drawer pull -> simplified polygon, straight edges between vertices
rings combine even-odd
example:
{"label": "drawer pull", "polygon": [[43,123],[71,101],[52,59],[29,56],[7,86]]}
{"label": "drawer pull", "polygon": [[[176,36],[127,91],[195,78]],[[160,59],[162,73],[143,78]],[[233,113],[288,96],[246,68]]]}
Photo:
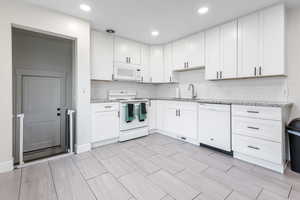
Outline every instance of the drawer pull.
{"label": "drawer pull", "polygon": [[112,106],[105,106],[106,109],[112,108]]}
{"label": "drawer pull", "polygon": [[257,111],[247,111],[248,113],[259,114],[259,112]]}
{"label": "drawer pull", "polygon": [[255,149],[256,150],[260,150],[260,148],[252,146],[249,145],[248,148]]}
{"label": "drawer pull", "polygon": [[259,130],[259,128],[255,127],[247,127],[248,129]]}

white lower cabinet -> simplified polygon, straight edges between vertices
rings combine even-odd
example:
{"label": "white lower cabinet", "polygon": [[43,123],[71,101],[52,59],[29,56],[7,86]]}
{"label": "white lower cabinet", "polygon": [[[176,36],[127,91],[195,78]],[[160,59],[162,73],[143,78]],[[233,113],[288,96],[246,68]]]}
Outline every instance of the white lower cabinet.
{"label": "white lower cabinet", "polygon": [[287,116],[287,112],[283,108],[273,107],[244,106],[243,106],[234,105],[232,108],[232,145],[234,153],[234,157],[264,167],[283,173],[286,165],[286,148],[285,144],[286,142],[284,125],[287,120],[285,116]]}
{"label": "white lower cabinet", "polygon": [[119,137],[119,104],[117,103],[96,103],[92,104],[92,141],[93,143],[106,141],[107,140],[115,139]]}
{"label": "white lower cabinet", "polygon": [[198,113],[198,125],[199,143],[207,145],[226,151],[231,151],[231,116],[230,112],[231,110],[230,105],[214,104],[200,104],[198,107],[199,112]]}
{"label": "white lower cabinet", "polygon": [[166,101],[164,111],[165,111],[164,118],[165,118],[163,130],[169,134],[174,137],[180,138],[184,140],[195,142],[196,141],[198,137],[197,130],[197,112],[198,114],[197,107],[197,103],[192,102]]}
{"label": "white lower cabinet", "polygon": [[148,117],[149,129],[150,131],[158,129],[157,128],[157,119],[156,115],[157,113],[157,101],[155,100],[150,100],[148,108]]}

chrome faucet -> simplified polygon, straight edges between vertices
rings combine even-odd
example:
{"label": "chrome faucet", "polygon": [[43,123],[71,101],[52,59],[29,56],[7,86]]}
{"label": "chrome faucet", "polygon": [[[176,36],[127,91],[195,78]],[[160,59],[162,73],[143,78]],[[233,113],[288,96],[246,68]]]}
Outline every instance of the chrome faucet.
{"label": "chrome faucet", "polygon": [[194,100],[197,96],[196,91],[195,93],[195,88],[194,84],[189,84],[188,89],[189,90],[193,89],[192,90],[192,97]]}

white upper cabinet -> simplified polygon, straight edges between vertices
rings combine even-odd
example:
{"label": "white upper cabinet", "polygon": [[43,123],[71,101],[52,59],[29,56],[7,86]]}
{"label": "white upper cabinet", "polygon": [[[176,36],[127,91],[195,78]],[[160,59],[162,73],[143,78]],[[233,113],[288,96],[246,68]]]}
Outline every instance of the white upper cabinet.
{"label": "white upper cabinet", "polygon": [[164,56],[163,47],[161,46],[151,46],[150,49],[150,78],[151,82],[156,83],[160,83],[164,82]]}
{"label": "white upper cabinet", "polygon": [[237,22],[233,21],[206,31],[205,36],[205,67],[206,80],[226,79],[235,78],[237,74]]}
{"label": "white upper cabinet", "polygon": [[142,54],[141,59],[142,57],[141,64],[141,82],[149,83],[150,81],[150,47],[147,45],[142,45]]}
{"label": "white upper cabinet", "polygon": [[110,35],[103,32],[101,32],[91,31],[91,79],[96,80],[112,80],[113,74],[113,47],[114,41],[113,36]]}
{"label": "white upper cabinet", "polygon": [[115,60],[113,61],[126,64],[138,65],[141,65],[141,46],[139,43],[129,40],[117,37],[115,39]]}
{"label": "white upper cabinet", "polygon": [[180,70],[198,67],[204,66],[204,32],[203,34],[202,32],[195,35],[176,41],[173,44],[173,65],[174,70]]}
{"label": "white upper cabinet", "polygon": [[248,16],[239,19],[238,24],[238,76],[241,77],[252,77],[256,75],[257,73],[257,68],[259,64],[259,13],[255,13]]}
{"label": "white upper cabinet", "polygon": [[276,6],[265,10],[261,12],[261,40],[260,64],[261,70],[260,74],[263,76],[279,75],[283,75],[286,73],[285,68],[285,9],[283,5],[279,5],[281,6]]}
{"label": "white upper cabinet", "polygon": [[170,43],[164,46],[164,82],[176,82],[176,80],[173,74],[173,47],[172,43]]}
{"label": "white upper cabinet", "polygon": [[264,76],[285,75],[285,52],[285,10],[284,5],[278,5],[273,7],[272,7],[239,19],[238,24],[238,77],[242,78],[245,77]]}
{"label": "white upper cabinet", "polygon": [[205,48],[205,57],[206,55],[205,62],[205,76],[207,80],[212,80],[217,79],[219,78],[220,64],[221,61],[220,56],[220,31],[219,27],[217,27],[206,31],[205,36],[206,43]]}

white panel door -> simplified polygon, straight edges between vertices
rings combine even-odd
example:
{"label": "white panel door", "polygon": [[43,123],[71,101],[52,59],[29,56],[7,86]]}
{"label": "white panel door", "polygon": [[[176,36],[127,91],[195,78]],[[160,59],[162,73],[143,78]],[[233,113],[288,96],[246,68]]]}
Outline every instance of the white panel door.
{"label": "white panel door", "polygon": [[202,32],[195,35],[191,36],[186,39],[186,48],[187,56],[188,68],[199,67],[203,66],[205,65],[204,60],[204,54],[205,56],[204,49],[204,33]]}
{"label": "white panel door", "polygon": [[185,68],[185,62],[187,62],[186,49],[186,39],[182,39],[182,40],[175,41],[173,44],[173,69],[176,70],[180,70]]}
{"label": "white panel door", "polygon": [[257,70],[259,63],[259,42],[260,44],[259,35],[259,13],[255,13],[248,16],[239,19],[238,22],[238,77],[251,77],[255,76],[256,73],[257,75]]}
{"label": "white panel door", "polygon": [[148,107],[148,118],[149,128],[150,130],[157,129],[157,117],[156,119],[157,111],[157,101],[153,100],[151,100]]}
{"label": "white panel door", "polygon": [[206,80],[211,80],[218,79],[218,75],[217,74],[220,70],[220,29],[221,28],[217,27],[206,31],[205,36],[205,74]]}
{"label": "white panel door", "polygon": [[223,79],[236,78],[237,74],[237,21],[235,21],[225,24],[220,27],[220,52],[221,66],[220,64],[221,70],[221,78]]}
{"label": "white panel door", "polygon": [[273,7],[269,8],[261,12],[261,44],[260,59],[260,63],[261,71],[259,71],[259,75],[265,76],[276,75],[285,75],[285,61],[284,57],[285,53],[285,10],[283,5]]}
{"label": "white panel door", "polygon": [[113,139],[119,137],[119,120],[118,113],[117,111],[105,112],[100,111],[96,111],[93,113],[92,120],[92,141],[95,142],[99,142],[104,140]]}
{"label": "white panel door", "polygon": [[155,83],[159,83],[164,82],[164,62],[163,47],[161,46],[151,46],[150,49],[150,71],[151,81]]}
{"label": "white panel door", "polygon": [[195,140],[197,140],[198,136],[197,128],[198,120],[197,104],[196,103],[192,105],[181,105],[180,108],[179,116],[180,116],[179,126],[179,130],[180,136],[184,136],[183,137]]}
{"label": "white panel door", "polygon": [[150,47],[146,45],[142,45],[142,59],[141,64],[142,62],[141,71],[141,80],[142,82],[146,82],[147,83],[151,81],[150,78]]}
{"label": "white panel door", "polygon": [[165,101],[156,101],[156,125],[158,130],[164,130],[165,124],[165,123],[166,117],[165,119],[166,113],[166,108],[165,106],[167,102]]}
{"label": "white panel door", "polygon": [[117,37],[115,39],[115,62],[127,63],[128,64],[141,65],[141,45],[136,42],[121,38]]}
{"label": "white panel door", "polygon": [[174,76],[173,75],[173,52],[172,43],[171,43],[164,46],[164,82],[175,82],[176,80]]}
{"label": "white panel door", "polygon": [[60,139],[61,119],[60,114],[58,108],[62,107],[61,106],[61,101],[62,83],[60,78],[43,77],[29,76],[23,76],[22,85],[23,86],[22,93],[22,110],[25,115],[24,122],[24,152],[26,152],[41,149],[60,145]]}
{"label": "white panel door", "polygon": [[113,40],[113,36],[101,32],[91,31],[91,78],[94,80],[112,80],[113,72],[113,45],[114,41]]}

